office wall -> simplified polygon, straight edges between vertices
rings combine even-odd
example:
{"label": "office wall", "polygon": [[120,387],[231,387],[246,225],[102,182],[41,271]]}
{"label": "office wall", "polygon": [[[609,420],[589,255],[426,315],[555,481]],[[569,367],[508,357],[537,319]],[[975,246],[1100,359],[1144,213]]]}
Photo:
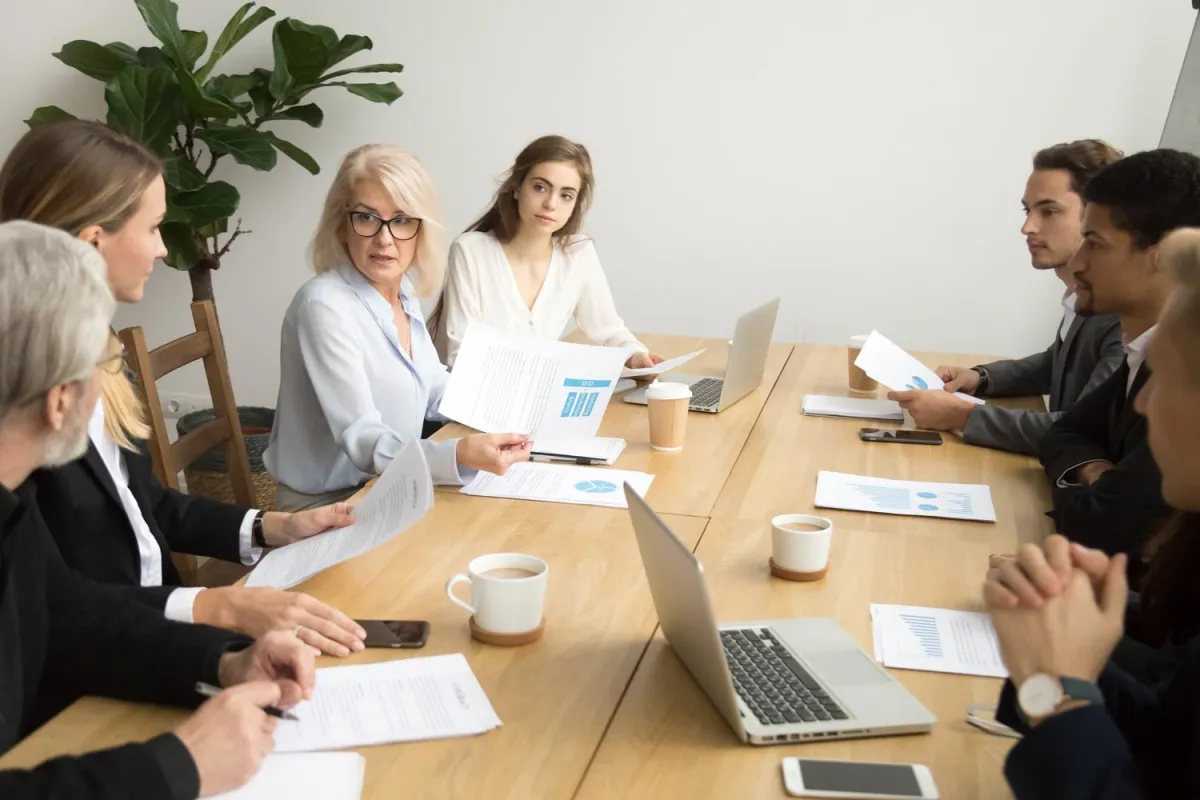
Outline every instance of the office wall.
{"label": "office wall", "polygon": [[[776,338],[830,343],[876,327],[909,348],[1020,354],[1044,346],[1054,329],[1059,291],[1053,276],[1032,271],[1020,235],[1020,197],[1031,154],[1043,145],[1071,138],[1102,136],[1130,151],[1156,146],[1195,16],[1184,0],[1010,0],[1001,3],[955,0],[820,2],[813,0],[606,0],[598,2],[347,0],[275,0],[277,12],[375,38],[370,60],[403,62],[403,98],[386,108],[334,91],[315,97],[327,110],[324,128],[290,127],[286,135],[314,154],[326,170],[313,178],[286,160],[266,176],[232,165],[218,174],[242,188],[244,225],[255,232],[239,241],[214,281],[239,402],[274,403],[279,321],[294,291],[309,275],[304,253],[328,180],[345,150],[366,141],[398,141],[421,155],[439,186],[450,231],[457,232],[487,203],[497,177],[527,140],[552,130],[581,140],[592,150],[599,181],[589,224],[622,311],[633,329],[725,336],[739,311],[775,293],[784,298]],[[49,57],[61,44],[75,38],[149,42],[132,0],[0,0],[0,151],[23,132],[21,121],[34,106],[54,102],[83,115],[101,113],[99,86]],[[189,327],[187,277],[161,266],[151,278],[144,304],[121,311],[118,324],[144,324],[152,342],[181,334]],[[182,0],[183,24],[215,33],[240,0]],[[269,34],[265,28],[241,44],[226,66],[242,70],[270,59]],[[168,391],[199,391],[203,380],[193,372],[167,382]]]}

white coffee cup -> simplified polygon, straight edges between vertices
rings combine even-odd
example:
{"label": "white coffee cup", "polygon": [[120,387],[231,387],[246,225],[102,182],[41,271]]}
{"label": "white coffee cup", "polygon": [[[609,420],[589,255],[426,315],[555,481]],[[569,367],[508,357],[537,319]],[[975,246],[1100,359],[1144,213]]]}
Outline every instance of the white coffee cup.
{"label": "white coffee cup", "polygon": [[[548,573],[549,568],[545,561],[532,556],[512,553],[500,553],[477,557],[468,564],[467,574],[456,574],[446,583],[446,592],[451,601],[470,612],[477,627],[485,632],[500,634],[519,634],[537,630],[542,624]],[[454,594],[453,587],[460,582],[470,583],[472,600],[468,604]]]}
{"label": "white coffee cup", "polygon": [[679,452],[683,447],[690,402],[692,395],[690,387],[684,383],[656,381],[647,387],[646,394],[650,431],[650,444],[653,449],[668,452]]}
{"label": "white coffee cup", "polygon": [[820,573],[828,567],[833,527],[832,521],[827,518],[803,514],[785,514],[776,516],[771,520],[772,530],[772,559],[776,567],[787,572],[805,574]]}

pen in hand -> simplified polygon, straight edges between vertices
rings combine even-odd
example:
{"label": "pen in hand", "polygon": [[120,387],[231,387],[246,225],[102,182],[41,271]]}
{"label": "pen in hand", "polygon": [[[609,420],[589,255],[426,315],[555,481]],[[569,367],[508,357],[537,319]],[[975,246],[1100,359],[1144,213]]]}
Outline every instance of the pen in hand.
{"label": "pen in hand", "polygon": [[[299,718],[292,712],[280,709],[274,706],[268,706],[262,709],[267,715],[284,720],[299,721]],[[197,682],[195,686],[195,691],[201,695],[208,697],[213,697],[219,694],[222,690],[218,687],[202,682]]]}

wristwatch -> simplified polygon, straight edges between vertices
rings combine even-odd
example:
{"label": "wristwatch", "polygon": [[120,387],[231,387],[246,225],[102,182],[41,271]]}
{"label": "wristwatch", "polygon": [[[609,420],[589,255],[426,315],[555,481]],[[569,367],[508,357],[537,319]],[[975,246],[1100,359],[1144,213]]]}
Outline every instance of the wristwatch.
{"label": "wristwatch", "polygon": [[264,549],[268,547],[265,538],[263,523],[265,512],[260,510],[256,514],[253,520],[252,527],[252,541],[255,546]]}
{"label": "wristwatch", "polygon": [[978,397],[983,397],[987,396],[991,388],[991,381],[989,373],[985,368],[979,366],[970,368],[979,375],[978,385],[972,395]]}
{"label": "wristwatch", "polygon": [[1043,673],[1036,673],[1025,680],[1018,689],[1017,699],[1020,709],[1028,720],[1038,720],[1046,717],[1053,713],[1066,701],[1075,700],[1093,704],[1104,704],[1104,698],[1096,684],[1084,680],[1068,677],[1058,677]]}

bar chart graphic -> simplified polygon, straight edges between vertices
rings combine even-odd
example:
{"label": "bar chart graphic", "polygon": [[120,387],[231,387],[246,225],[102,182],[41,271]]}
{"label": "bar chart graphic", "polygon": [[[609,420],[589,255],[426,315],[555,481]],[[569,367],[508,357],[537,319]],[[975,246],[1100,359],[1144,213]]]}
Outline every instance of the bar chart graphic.
{"label": "bar chart graphic", "polygon": [[908,630],[916,640],[917,644],[926,657],[940,659],[944,655],[936,619],[930,616],[902,613],[898,615]]}

